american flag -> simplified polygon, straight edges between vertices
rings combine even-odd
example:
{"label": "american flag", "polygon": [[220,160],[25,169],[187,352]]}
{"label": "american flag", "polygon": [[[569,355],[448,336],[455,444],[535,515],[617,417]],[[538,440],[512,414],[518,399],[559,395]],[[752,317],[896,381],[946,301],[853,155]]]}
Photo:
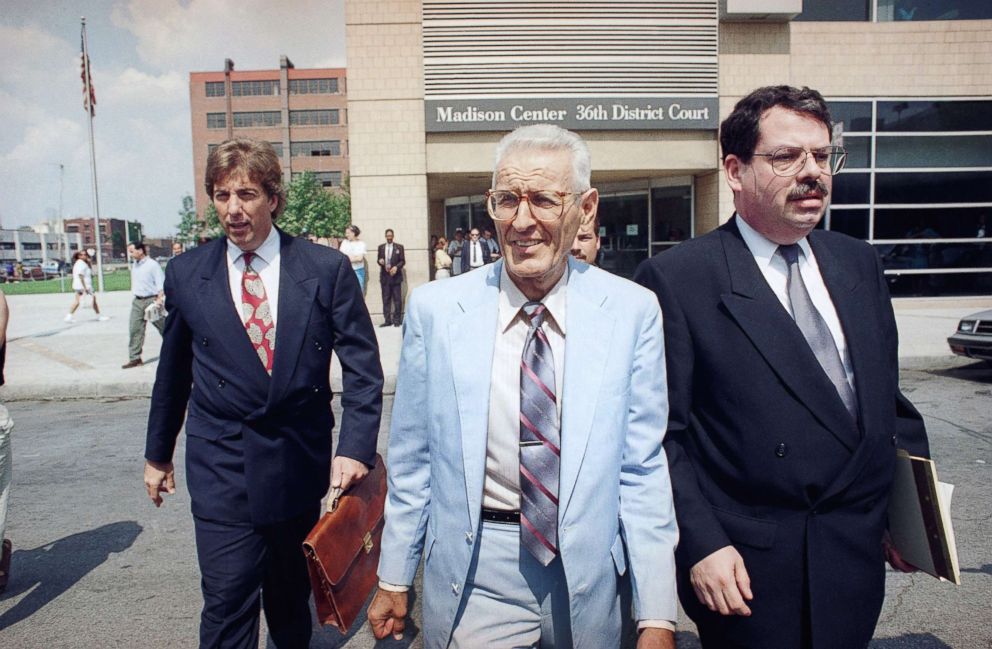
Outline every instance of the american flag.
{"label": "american flag", "polygon": [[[95,116],[95,107],[96,103],[95,92],[90,72],[90,65],[89,58],[86,52],[84,37],[84,32],[81,32],[81,79],[83,83],[83,90],[82,88],[84,110],[88,110],[91,116]],[[90,90],[87,95],[87,85]]]}

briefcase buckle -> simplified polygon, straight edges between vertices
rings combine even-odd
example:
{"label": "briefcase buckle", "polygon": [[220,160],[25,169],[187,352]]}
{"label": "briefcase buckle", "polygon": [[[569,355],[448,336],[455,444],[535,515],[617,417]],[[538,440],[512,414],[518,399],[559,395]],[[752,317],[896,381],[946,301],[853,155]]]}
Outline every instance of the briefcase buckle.
{"label": "briefcase buckle", "polygon": [[363,540],[363,547],[366,554],[370,553],[372,550],[374,545],[373,543],[371,530],[364,535]]}

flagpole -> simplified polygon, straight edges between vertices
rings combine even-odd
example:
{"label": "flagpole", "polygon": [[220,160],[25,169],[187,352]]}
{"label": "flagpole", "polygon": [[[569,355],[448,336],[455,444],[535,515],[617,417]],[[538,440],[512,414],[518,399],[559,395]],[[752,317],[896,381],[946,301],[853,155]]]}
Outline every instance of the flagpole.
{"label": "flagpole", "polygon": [[94,110],[92,99],[93,95],[91,87],[90,65],[88,54],[88,46],[86,32],[86,17],[81,17],[84,79],[85,105],[88,116],[88,122],[92,187],[92,195],[94,215],[94,235],[96,243],[96,254],[98,281],[98,289],[100,293],[104,293],[104,277],[102,263],[102,247],[98,193],[93,124]]}

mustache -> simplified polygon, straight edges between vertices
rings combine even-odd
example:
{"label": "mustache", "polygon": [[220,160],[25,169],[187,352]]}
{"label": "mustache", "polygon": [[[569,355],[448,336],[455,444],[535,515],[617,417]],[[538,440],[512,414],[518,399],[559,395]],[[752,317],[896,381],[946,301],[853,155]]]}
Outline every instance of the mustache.
{"label": "mustache", "polygon": [[815,192],[820,194],[825,199],[829,194],[829,189],[822,180],[817,179],[802,182],[796,185],[789,193],[787,197],[790,200],[799,200],[810,194]]}

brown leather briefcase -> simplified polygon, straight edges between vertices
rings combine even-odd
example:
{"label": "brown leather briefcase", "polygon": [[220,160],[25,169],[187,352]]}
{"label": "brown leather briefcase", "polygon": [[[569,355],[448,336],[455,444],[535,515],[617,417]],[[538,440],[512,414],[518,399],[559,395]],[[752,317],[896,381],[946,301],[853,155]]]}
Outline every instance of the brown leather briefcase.
{"label": "brown leather briefcase", "polygon": [[374,468],[360,483],[332,500],[325,513],[310,532],[303,544],[319,621],[323,624],[335,626],[342,634],[346,633],[357,617],[377,582],[377,571],[383,527],[386,490],[386,472],[381,456],[377,455]]}

